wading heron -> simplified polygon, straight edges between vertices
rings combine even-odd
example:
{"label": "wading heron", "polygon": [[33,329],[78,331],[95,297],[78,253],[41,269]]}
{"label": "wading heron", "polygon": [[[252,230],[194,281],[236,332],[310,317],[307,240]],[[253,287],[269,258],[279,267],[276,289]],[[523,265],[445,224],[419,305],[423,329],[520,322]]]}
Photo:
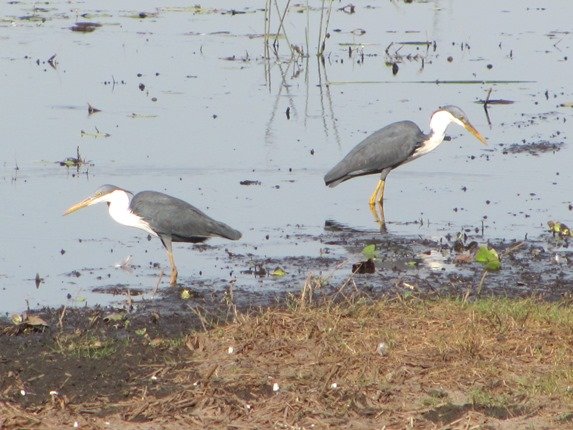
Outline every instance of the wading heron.
{"label": "wading heron", "polygon": [[[325,184],[331,187],[335,187],[340,183],[355,177],[379,173],[380,179],[369,201],[370,206],[375,217],[380,223],[384,225],[383,200],[385,181],[391,170],[403,164],[411,161],[433,150],[444,140],[446,129],[451,122],[463,127],[486,145],[486,140],[469,121],[463,111],[458,107],[450,105],[439,108],[433,113],[430,120],[430,134],[424,134],[413,121],[402,121],[393,123],[375,132],[366,138],[355,147],[336,165],[324,176]],[[380,218],[374,208],[377,202],[380,206]]]}
{"label": "wading heron", "polygon": [[213,219],[198,209],[183,200],[155,191],[143,191],[134,195],[130,192],[113,185],[103,185],[90,196],[67,209],[63,215],[70,214],[88,206],[102,202],[107,202],[110,216],[117,222],[121,224],[138,228],[160,238],[166,250],[171,270],[170,285],[176,285],[178,272],[174,260],[172,248],[172,242],[184,242],[197,243],[202,242],[211,237],[216,236],[232,240],[239,240],[243,234],[227,225]]}

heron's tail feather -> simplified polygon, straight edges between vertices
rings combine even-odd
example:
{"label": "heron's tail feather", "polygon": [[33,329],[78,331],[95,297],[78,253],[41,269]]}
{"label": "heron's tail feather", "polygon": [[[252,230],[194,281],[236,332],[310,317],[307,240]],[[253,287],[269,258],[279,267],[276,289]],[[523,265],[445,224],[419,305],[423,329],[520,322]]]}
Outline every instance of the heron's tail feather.
{"label": "heron's tail feather", "polygon": [[324,177],[324,181],[326,185],[330,187],[334,187],[341,183],[350,178],[345,171],[340,171],[342,170],[339,165],[337,165],[327,173]]}
{"label": "heron's tail feather", "polygon": [[213,227],[212,234],[224,238],[232,240],[238,240],[242,237],[242,233],[226,224],[221,222],[217,222]]}

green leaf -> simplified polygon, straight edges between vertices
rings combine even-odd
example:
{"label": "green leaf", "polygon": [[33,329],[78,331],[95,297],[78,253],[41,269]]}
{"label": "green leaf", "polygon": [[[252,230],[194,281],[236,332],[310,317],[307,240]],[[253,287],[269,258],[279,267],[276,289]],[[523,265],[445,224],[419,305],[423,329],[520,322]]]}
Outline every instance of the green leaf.
{"label": "green leaf", "polygon": [[375,244],[372,244],[365,246],[362,251],[362,253],[365,257],[367,259],[375,259],[378,257],[378,253],[377,253]]}
{"label": "green leaf", "polygon": [[285,276],[287,272],[283,269],[279,267],[276,267],[271,273],[271,275],[277,277],[281,277]]}
{"label": "green leaf", "polygon": [[117,313],[111,313],[107,315],[103,318],[104,321],[109,322],[117,322],[122,320],[125,318],[125,314],[123,313],[115,312]]}
{"label": "green leaf", "polygon": [[476,253],[475,257],[475,261],[483,264],[486,270],[496,271],[501,269],[501,264],[498,253],[495,249],[485,246],[481,246]]}

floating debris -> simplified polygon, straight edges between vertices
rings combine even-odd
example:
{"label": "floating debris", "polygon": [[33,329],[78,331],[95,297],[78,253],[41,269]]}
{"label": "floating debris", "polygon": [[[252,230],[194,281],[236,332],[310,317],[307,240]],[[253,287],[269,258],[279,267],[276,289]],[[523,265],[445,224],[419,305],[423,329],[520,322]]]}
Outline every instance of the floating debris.
{"label": "floating debris", "polygon": [[137,119],[144,118],[156,118],[157,116],[158,115],[150,114],[141,114],[133,113],[128,116],[131,118]]}
{"label": "floating debris", "polygon": [[44,278],[41,278],[38,272],[35,277],[35,284],[37,289],[38,289],[41,283],[44,282]]}
{"label": "floating debris", "polygon": [[84,136],[96,138],[106,138],[111,137],[111,134],[102,132],[99,131],[97,127],[94,127],[96,131],[94,132],[87,132],[83,130],[81,130],[81,136],[84,137]]}
{"label": "floating debris", "polygon": [[237,62],[249,62],[252,60],[251,59],[248,52],[247,53],[246,51],[245,56],[242,57],[234,55],[226,57],[222,57],[220,58],[221,60]]}
{"label": "floating debris", "polygon": [[262,184],[261,181],[255,180],[242,180],[241,182],[240,180],[240,185],[248,186],[255,185],[260,185]]}
{"label": "floating debris", "polygon": [[353,4],[349,4],[347,5],[342,7],[338,9],[338,10],[348,14],[354,14],[355,12],[355,7]]}
{"label": "floating debris", "polygon": [[101,112],[101,110],[92,106],[89,102],[88,104],[88,114],[91,115],[98,112]]}
{"label": "floating debris", "polygon": [[71,30],[77,32],[82,32],[87,33],[92,32],[97,28],[101,27],[101,24],[93,22],[78,22],[71,27],[70,28]]}
{"label": "floating debris", "polygon": [[133,266],[130,264],[132,259],[132,255],[129,255],[123,259],[119,262],[114,265],[114,267],[125,271],[129,273],[133,272]]}
{"label": "floating debris", "polygon": [[55,61],[56,54],[53,54],[47,61],[50,66],[54,69],[57,69],[57,65],[58,65],[57,61]]}
{"label": "floating debris", "polygon": [[[79,149],[79,145],[77,148],[77,156],[75,157],[68,157],[62,161],[57,162],[61,166],[63,166],[69,169],[70,168],[75,168],[79,173],[79,169],[83,166],[87,166],[92,165],[91,162],[88,161],[81,157]],[[62,255],[64,252],[66,251],[62,251]]]}
{"label": "floating debris", "polygon": [[475,103],[487,105],[507,105],[515,103],[513,100],[503,99],[488,99],[484,100],[480,99],[475,101]]}

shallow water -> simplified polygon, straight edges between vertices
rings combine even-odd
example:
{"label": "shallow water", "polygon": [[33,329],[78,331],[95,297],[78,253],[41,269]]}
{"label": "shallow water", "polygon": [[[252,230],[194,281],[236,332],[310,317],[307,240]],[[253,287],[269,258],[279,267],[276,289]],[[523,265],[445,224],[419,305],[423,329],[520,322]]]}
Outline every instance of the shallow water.
{"label": "shallow water", "polygon": [[[177,2],[158,8],[156,2],[98,2],[97,9],[89,2],[16,2],[3,5],[0,19],[3,147],[1,165],[3,245],[0,255],[0,312],[11,312],[39,306],[108,304],[119,299],[108,294],[92,294],[92,288],[124,285],[149,292],[155,288],[161,271],[152,264],[168,265],[159,240],[147,241],[144,233],[115,224],[100,205],[63,218],[62,211],[107,182],[135,191],[152,188],[184,199],[243,232],[241,242],[213,240],[204,248],[176,244],[175,255],[182,283],[192,286],[197,281],[223,289],[230,280],[243,289],[277,289],[273,278],[257,279],[246,272],[245,259],[254,265],[268,258],[320,256],[324,249],[318,239],[328,219],[359,229],[377,229],[366,202],[378,178],[361,177],[330,190],[323,185],[322,175],[366,135],[395,120],[412,119],[426,131],[430,113],[440,105],[455,104],[463,108],[474,125],[489,139],[487,148],[455,125],[448,130],[453,139],[428,155],[397,169],[388,177],[385,207],[389,233],[400,236],[418,235],[434,239],[461,231],[484,227],[485,239],[539,237],[550,219],[571,223],[572,150],[568,142],[572,110],[559,105],[572,102],[570,18],[573,8],[570,1],[475,2],[452,0],[406,4],[398,1],[358,5],[353,15],[337,9],[345,5],[334,2],[323,66],[315,57],[322,2],[311,2],[311,11],[293,5],[284,22],[289,42],[306,50],[305,32],[308,28],[310,57],[291,61],[287,42],[280,37],[278,55],[265,60],[263,3],[205,2],[201,11]],[[510,145],[547,143],[561,145],[558,152],[503,154]],[[76,155],[76,146],[88,162],[79,172],[60,166],[57,162]],[[492,88],[491,99],[508,99],[514,104],[489,106],[490,126],[480,103]],[[103,24],[90,33],[70,31],[70,27],[83,20]],[[114,267],[130,254],[132,273]],[[338,247],[329,254],[333,261],[344,258],[347,251]],[[277,12],[272,10],[271,31],[278,29]],[[228,260],[226,251],[244,256],[239,261]],[[242,180],[260,180],[260,185],[240,186]],[[88,116],[88,103],[102,111]],[[298,233],[318,240],[292,240]],[[430,47],[400,43],[430,41]],[[396,76],[387,61],[399,61]],[[37,290],[34,280],[37,274],[44,279]],[[47,62],[54,53],[55,68]]]}

